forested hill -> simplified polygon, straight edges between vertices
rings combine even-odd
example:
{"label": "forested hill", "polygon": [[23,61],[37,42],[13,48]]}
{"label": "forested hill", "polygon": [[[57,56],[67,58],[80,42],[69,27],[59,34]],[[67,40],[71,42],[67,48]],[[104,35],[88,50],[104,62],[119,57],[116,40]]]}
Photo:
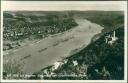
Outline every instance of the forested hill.
{"label": "forested hill", "polygon": [[[111,45],[106,44],[105,41],[105,36],[109,34],[111,34],[111,32],[104,35],[99,39],[95,42],[89,45],[89,46],[78,53],[71,57],[70,57],[69,61],[76,60],[77,60],[80,65],[77,67],[82,68],[82,66],[87,65],[88,69],[87,67],[87,75],[86,79],[95,79],[93,80],[100,79],[110,79],[114,80],[114,79],[118,80],[122,80],[124,77],[124,28],[121,27],[116,30],[116,35],[118,38],[118,40],[116,41]],[[98,72],[95,71],[98,70]],[[109,74],[109,75],[107,74],[108,72]],[[80,77],[79,79],[81,79]]]}
{"label": "forested hill", "polygon": [[96,23],[104,27],[106,29],[103,29],[103,32],[109,32],[114,29],[117,28],[118,28],[118,26],[122,25],[124,22],[124,12],[122,11],[72,11],[72,15],[77,18],[84,18],[91,21],[91,22]]}

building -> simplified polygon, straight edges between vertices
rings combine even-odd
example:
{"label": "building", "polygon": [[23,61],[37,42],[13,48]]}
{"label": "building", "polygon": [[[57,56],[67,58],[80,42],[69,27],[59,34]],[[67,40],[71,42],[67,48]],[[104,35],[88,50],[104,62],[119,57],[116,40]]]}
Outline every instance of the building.
{"label": "building", "polygon": [[105,42],[110,45],[112,45],[118,38],[116,36],[116,32],[114,30],[113,33],[106,36],[105,38]]}

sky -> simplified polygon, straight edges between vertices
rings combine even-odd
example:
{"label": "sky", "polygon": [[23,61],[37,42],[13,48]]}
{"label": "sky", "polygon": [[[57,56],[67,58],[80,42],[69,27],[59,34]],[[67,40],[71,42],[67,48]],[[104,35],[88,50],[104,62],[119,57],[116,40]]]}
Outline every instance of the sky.
{"label": "sky", "polygon": [[67,1],[69,2],[63,1],[52,1],[54,2],[46,1],[2,1],[2,10],[7,11],[56,11],[71,10],[79,10],[83,11],[92,10],[109,11],[115,11],[124,10],[125,7],[126,9],[126,2],[124,1],[115,1],[117,2],[113,1],[92,1],[94,2],[88,1]]}

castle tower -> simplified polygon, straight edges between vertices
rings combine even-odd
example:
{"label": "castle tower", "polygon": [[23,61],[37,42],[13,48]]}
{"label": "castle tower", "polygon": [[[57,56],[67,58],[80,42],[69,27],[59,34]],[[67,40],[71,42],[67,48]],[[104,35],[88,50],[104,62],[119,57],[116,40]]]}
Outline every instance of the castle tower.
{"label": "castle tower", "polygon": [[115,30],[113,33],[113,37],[115,38]]}
{"label": "castle tower", "polygon": [[106,36],[105,40],[107,44],[108,42],[108,40]]}

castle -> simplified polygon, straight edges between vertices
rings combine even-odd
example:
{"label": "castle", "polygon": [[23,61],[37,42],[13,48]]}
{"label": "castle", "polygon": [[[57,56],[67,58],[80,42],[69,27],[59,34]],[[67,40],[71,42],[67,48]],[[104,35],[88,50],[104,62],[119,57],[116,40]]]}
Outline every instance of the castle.
{"label": "castle", "polygon": [[113,33],[106,36],[105,38],[105,42],[110,45],[112,45],[118,38],[117,39],[116,34],[114,30]]}

